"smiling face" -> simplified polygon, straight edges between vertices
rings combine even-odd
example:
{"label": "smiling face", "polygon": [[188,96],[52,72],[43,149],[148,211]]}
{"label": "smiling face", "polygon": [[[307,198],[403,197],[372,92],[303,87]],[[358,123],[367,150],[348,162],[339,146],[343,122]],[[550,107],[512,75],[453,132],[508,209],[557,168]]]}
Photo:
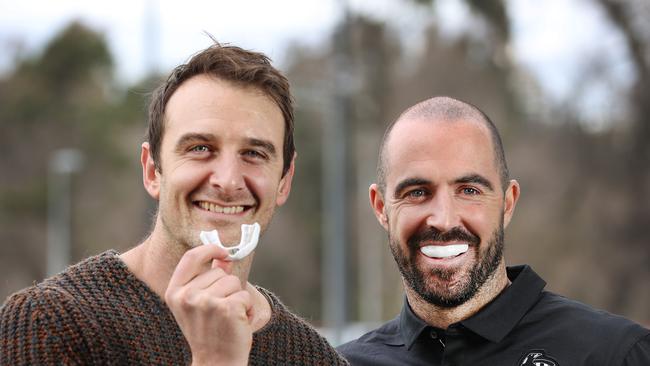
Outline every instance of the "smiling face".
{"label": "smiling face", "polygon": [[[495,280],[493,275],[499,267],[504,269],[503,252],[503,227],[509,223],[518,195],[517,181],[511,181],[504,195],[488,129],[484,124],[470,120],[428,120],[424,118],[412,118],[398,121],[385,144],[385,192],[381,192],[376,184],[370,187],[371,204],[379,221],[389,234],[390,246],[409,292],[432,304],[443,307],[455,307],[472,298],[486,282]],[[498,275],[505,276],[504,270]]]}
{"label": "smiling face", "polygon": [[147,142],[143,144],[142,159],[145,186],[150,195],[159,201],[158,216],[154,231],[166,241],[187,248],[200,245],[199,231],[217,229],[224,245],[239,244],[241,224],[260,223],[263,232],[268,225],[276,207],[284,204],[289,194],[293,172],[293,160],[286,174],[282,176],[283,161],[282,154],[284,131],[284,120],[281,111],[271,99],[256,89],[239,87],[235,84],[205,75],[198,75],[184,82],[171,97],[165,110],[165,130],[161,146],[160,171],[156,170]]}

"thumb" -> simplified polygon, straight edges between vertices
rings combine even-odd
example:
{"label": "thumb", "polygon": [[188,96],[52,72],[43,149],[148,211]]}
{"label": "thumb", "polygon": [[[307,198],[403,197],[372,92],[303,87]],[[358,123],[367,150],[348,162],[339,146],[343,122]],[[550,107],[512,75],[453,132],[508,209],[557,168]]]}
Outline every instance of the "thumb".
{"label": "thumb", "polygon": [[232,270],[233,262],[229,260],[215,259],[213,259],[211,266],[212,269],[217,268],[221,268],[224,272],[228,274],[232,274]]}

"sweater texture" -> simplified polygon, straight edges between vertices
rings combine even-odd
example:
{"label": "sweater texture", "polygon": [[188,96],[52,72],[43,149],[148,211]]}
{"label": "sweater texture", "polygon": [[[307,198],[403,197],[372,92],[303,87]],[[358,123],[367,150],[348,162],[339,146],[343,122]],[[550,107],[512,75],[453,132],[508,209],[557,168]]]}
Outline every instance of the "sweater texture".
{"label": "sweater texture", "polygon": [[[9,297],[0,310],[0,365],[128,365],[133,364],[178,365],[191,364],[190,348],[172,314],[162,299],[131,273],[115,251],[107,251],[70,267],[61,273]],[[253,343],[249,358],[250,365],[332,365],[347,364],[322,336],[304,321],[292,313],[269,291],[258,288],[270,301],[272,313],[269,323],[253,334]]]}

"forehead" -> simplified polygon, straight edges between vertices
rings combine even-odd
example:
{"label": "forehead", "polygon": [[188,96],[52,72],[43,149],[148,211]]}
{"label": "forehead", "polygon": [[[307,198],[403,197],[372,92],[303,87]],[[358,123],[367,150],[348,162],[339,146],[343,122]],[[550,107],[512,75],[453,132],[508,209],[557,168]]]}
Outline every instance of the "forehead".
{"label": "forehead", "polygon": [[284,134],[284,118],[280,109],[273,100],[261,91],[252,87],[243,87],[236,84],[207,75],[197,75],[182,83],[170,98],[165,109],[165,135],[176,135],[188,132],[203,132],[208,128],[210,133],[221,135],[225,138],[244,134],[254,138],[264,137],[273,141],[281,146]]}
{"label": "forehead", "polygon": [[405,178],[419,177],[436,180],[441,179],[453,179],[468,174],[479,174],[491,178],[498,176],[492,140],[489,130],[484,124],[473,120],[456,120],[450,121],[421,118],[399,120],[394,126],[386,142],[384,153],[387,185]]}

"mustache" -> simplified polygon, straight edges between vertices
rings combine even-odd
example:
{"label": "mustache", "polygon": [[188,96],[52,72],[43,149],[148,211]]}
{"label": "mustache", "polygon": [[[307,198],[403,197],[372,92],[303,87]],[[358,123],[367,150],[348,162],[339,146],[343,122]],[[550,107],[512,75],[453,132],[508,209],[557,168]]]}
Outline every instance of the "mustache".
{"label": "mustache", "polygon": [[412,235],[407,242],[410,249],[417,249],[421,246],[420,244],[427,241],[444,242],[461,241],[466,242],[472,245],[477,245],[481,242],[478,236],[474,235],[459,227],[455,227],[447,231],[443,232],[433,227],[429,227]]}

